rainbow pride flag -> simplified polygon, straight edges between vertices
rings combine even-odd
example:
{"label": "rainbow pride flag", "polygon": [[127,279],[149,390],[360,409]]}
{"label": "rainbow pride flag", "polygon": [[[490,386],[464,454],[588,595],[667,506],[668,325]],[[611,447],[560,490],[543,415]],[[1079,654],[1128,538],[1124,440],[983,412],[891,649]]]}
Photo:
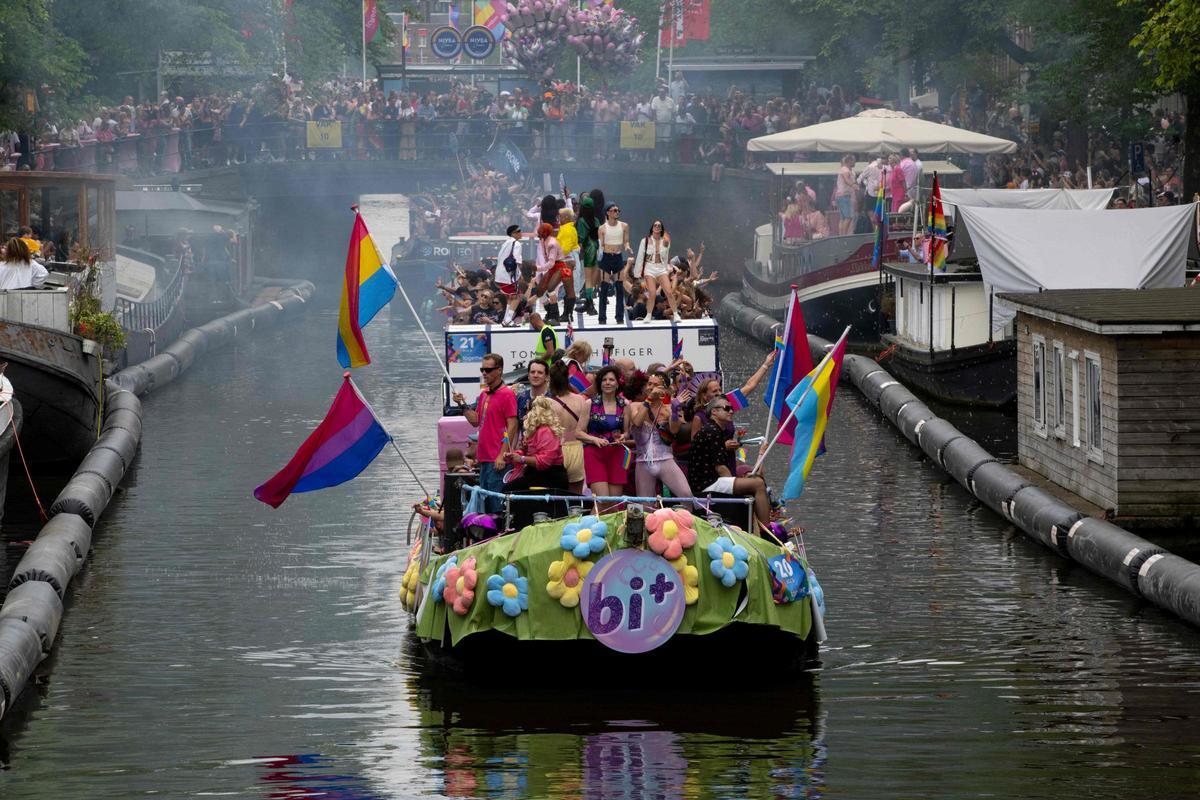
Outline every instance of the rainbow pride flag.
{"label": "rainbow pride flag", "polygon": [[886,170],[881,170],[881,175],[879,187],[877,191],[874,213],[876,220],[875,240],[872,258],[872,269],[879,270],[883,254],[884,246],[888,238],[888,214],[885,199]]}
{"label": "rainbow pride flag", "polygon": [[362,218],[356,209],[355,221],[349,243],[339,315],[336,349],[338,361],[344,369],[369,365],[370,360],[362,330],[394,296],[397,280],[388,265],[383,262]]}
{"label": "rainbow pride flag", "polygon": [[505,12],[505,0],[473,0],[473,24],[485,27],[492,32],[495,40],[499,42],[504,38],[506,29],[502,19]]}
{"label": "rainbow pride flag", "polygon": [[929,205],[929,244],[926,251],[926,263],[939,270],[944,270],[948,247],[947,226],[942,203],[938,178],[935,172],[933,179]]}
{"label": "rainbow pride flag", "polygon": [[789,473],[782,495],[784,501],[799,499],[803,491],[806,480],[817,456],[821,454],[824,435],[844,357],[849,327],[839,340],[817,367],[808,373],[787,396],[786,402],[793,411],[796,424]]}
{"label": "rainbow pride flag", "polygon": [[253,491],[258,500],[277,508],[293,493],[307,492],[330,487],[349,481],[362,472],[391,439],[346,372],[341,387],[324,419],[303,443],[289,462],[282,470]]}

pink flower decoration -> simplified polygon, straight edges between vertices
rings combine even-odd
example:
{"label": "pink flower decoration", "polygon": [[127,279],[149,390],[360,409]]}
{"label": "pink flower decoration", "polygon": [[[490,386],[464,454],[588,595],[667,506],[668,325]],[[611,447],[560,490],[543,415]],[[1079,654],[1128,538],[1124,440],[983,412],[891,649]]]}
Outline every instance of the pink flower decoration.
{"label": "pink flower decoration", "polygon": [[669,509],[657,509],[646,520],[646,528],[652,532],[647,541],[651,550],[670,561],[678,559],[682,554],[684,549],[692,547],[696,542],[697,537],[693,527],[693,519],[691,513],[685,510]]}
{"label": "pink flower decoration", "polygon": [[443,591],[443,600],[458,614],[463,617],[468,613],[473,602],[475,594],[474,589],[477,582],[476,562],[475,558],[468,558],[461,565],[457,565],[449,569],[445,574],[446,585]]}

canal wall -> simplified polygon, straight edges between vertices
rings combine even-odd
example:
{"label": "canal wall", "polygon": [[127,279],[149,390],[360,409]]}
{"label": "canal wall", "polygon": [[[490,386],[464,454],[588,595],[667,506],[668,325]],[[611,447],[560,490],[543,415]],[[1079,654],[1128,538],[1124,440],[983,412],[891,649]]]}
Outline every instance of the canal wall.
{"label": "canal wall", "polygon": [[275,299],[233,313],[187,331],[163,351],[141,363],[122,370],[105,381],[103,421],[100,436],[49,508],[49,519],[17,565],[0,612],[0,718],[13,706],[36,667],[51,652],[64,611],[64,604],[71,580],[82,568],[89,553],[94,528],[135,457],[141,440],[143,411],[140,397],[165,385],[184,373],[198,358],[302,311],[314,290],[313,284],[301,280],[281,288]]}
{"label": "canal wall", "polygon": [[[848,379],[872,405],[910,441],[982,503],[1042,545],[1195,625],[1200,626],[1200,566],[1102,519],[1086,515],[1013,472],[950,423],[936,416],[924,403],[872,359],[850,354],[843,360],[842,379]],[[737,295],[726,295],[718,312],[726,322],[764,343],[773,343],[780,322],[744,304]],[[829,342],[810,335],[814,361],[822,357]]]}

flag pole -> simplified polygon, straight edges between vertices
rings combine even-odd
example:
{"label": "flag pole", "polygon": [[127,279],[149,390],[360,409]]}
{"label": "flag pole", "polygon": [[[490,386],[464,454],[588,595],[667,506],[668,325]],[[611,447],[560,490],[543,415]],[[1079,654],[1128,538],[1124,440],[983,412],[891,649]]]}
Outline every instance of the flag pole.
{"label": "flag pole", "polygon": [[424,495],[428,498],[432,497],[412,466],[395,443],[394,439],[384,426],[382,421],[371,405],[363,395],[352,378],[350,371],[345,371],[344,376],[360,399],[387,434],[389,442],[397,453]]}
{"label": "flag pole", "polygon": [[[775,417],[775,405],[779,389],[780,376],[782,369],[782,358],[777,345],[773,345],[776,349],[775,372],[772,385],[772,390],[766,427],[763,438],[769,441],[771,437],[770,429]],[[786,350],[786,337],[790,334],[793,306],[796,300],[797,284],[792,284],[788,307],[783,326],[784,345]]]}
{"label": "flag pole", "polygon": [[366,51],[367,47],[366,24],[367,6],[364,2],[360,8],[360,12],[362,32],[361,42],[362,46],[362,80],[364,92],[366,89],[367,72],[366,67]]}
{"label": "flag pole", "polygon": [[[800,407],[804,399],[812,388],[813,383],[810,383],[795,404],[791,406],[790,412],[781,425],[774,437],[760,453],[751,474],[757,473],[765,461],[766,456],[776,443],[785,428],[795,415],[795,410]],[[847,326],[841,336],[835,344],[831,346],[819,364],[814,368],[813,373],[817,374],[832,357],[833,352],[849,333],[851,326]]]}
{"label": "flag pole", "polygon": [[671,0],[664,0],[664,5],[660,8],[660,12],[658,30],[658,37],[656,49],[656,84],[661,78],[661,50],[662,52],[661,41],[665,11],[665,4],[671,2]]}

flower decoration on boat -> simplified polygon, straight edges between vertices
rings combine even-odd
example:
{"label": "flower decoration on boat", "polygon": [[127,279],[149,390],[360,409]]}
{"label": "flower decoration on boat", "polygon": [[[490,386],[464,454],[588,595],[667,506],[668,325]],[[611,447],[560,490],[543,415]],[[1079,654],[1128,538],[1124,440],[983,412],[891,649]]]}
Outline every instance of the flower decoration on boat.
{"label": "flower decoration on boat", "polygon": [[651,533],[647,540],[651,550],[669,561],[674,561],[680,558],[684,549],[692,547],[696,542],[696,535],[693,525],[693,518],[690,512],[680,509],[658,509],[646,518],[645,526]]}
{"label": "flower decoration on boat", "polygon": [[477,582],[476,562],[474,558],[467,558],[461,566],[456,564],[445,572],[445,587],[443,591],[443,600],[452,607],[453,611],[461,616],[465,616],[469,611],[474,599],[475,594],[474,590]]}
{"label": "flower decoration on boat", "polygon": [[571,551],[565,550],[562,560],[551,562],[548,572],[547,592],[551,598],[557,599],[565,608],[573,608],[579,605],[583,581],[594,565],[592,561],[576,558]]}
{"label": "flower decoration on boat", "polygon": [[699,595],[699,574],[696,567],[688,563],[686,555],[680,555],[678,559],[669,562],[678,575],[684,592],[685,605],[692,605],[697,602]]}
{"label": "flower decoration on boat", "polygon": [[576,558],[585,559],[591,554],[603,551],[606,545],[607,524],[594,515],[588,515],[582,517],[579,521],[566,524],[563,528],[560,544],[564,551],[570,551]]}
{"label": "flower decoration on boat", "polygon": [[414,560],[410,562],[403,575],[401,588],[399,594],[401,603],[403,609],[410,612],[415,610],[416,602],[416,590],[419,579],[419,562]]}
{"label": "flower decoration on boat", "polygon": [[735,543],[729,536],[721,536],[708,545],[707,552],[710,560],[710,570],[714,576],[718,578],[725,587],[733,587],[737,581],[744,580],[748,574],[749,569],[748,564],[749,553],[745,547]]}
{"label": "flower decoration on boat", "polygon": [[431,588],[435,602],[442,602],[447,583],[446,575],[449,569],[457,566],[457,555],[452,555],[439,566],[436,572]]}
{"label": "flower decoration on boat", "polygon": [[487,589],[486,597],[489,604],[500,608],[507,616],[515,618],[528,608],[528,578],[521,576],[514,564],[508,564],[502,568],[499,574],[489,576],[486,583]]}

